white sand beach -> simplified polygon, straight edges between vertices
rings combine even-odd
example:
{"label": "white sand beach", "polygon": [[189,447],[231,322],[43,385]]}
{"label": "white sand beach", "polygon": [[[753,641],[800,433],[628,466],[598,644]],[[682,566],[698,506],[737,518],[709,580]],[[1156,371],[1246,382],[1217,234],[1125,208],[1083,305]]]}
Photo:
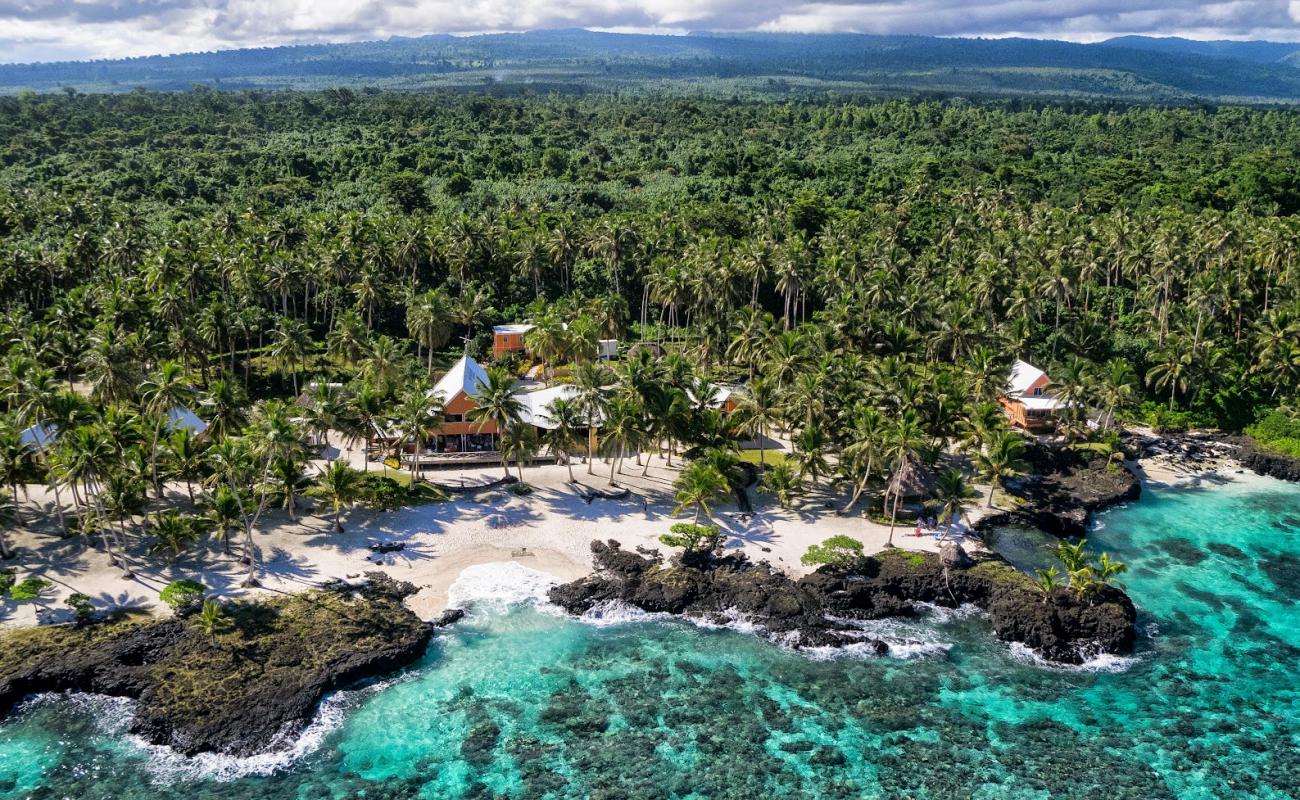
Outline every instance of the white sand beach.
{"label": "white sand beach", "polygon": [[[17,569],[20,579],[35,574],[55,585],[40,602],[9,605],[0,625],[25,625],[68,618],[64,599],[74,591],[89,595],[100,609],[123,607],[158,610],[158,592],[172,580],[193,577],[223,600],[268,592],[295,592],[376,569],[422,588],[408,603],[424,618],[433,618],[446,608],[447,588],[464,569],[475,564],[512,560],[567,581],[590,573],[590,541],[613,538],[629,550],[638,546],[665,550],[657,539],[676,521],[691,521],[690,510],[674,515],[673,485],[679,461],[671,469],[656,455],[646,475],[629,459],[616,483],[631,490],[626,499],[584,499],[568,481],[566,467],[553,465],[525,468],[525,479],[536,491],[521,497],[500,486],[458,496],[449,501],[388,512],[355,509],[344,514],[346,533],[335,533],[331,521],[306,509],[295,523],[280,509],[265,512],[254,536],[262,564],[260,589],[241,588],[246,569],[238,560],[239,536],[234,541],[235,555],[223,555],[220,544],[210,541],[172,563],[138,549],[129,554],[133,576],[126,579],[101,550],[80,539],[61,540],[48,524],[37,530],[19,529],[11,538],[19,553],[7,566]],[[743,549],[753,560],[766,560],[795,576],[807,571],[799,561],[809,546],[841,533],[862,541],[868,553],[885,548],[890,529],[866,518],[860,508],[845,516],[836,513],[846,498],[815,491],[803,497],[792,511],[779,508],[768,496],[750,490],[754,514],[741,514],[733,501],[717,504],[709,520],[728,535],[727,546]],[[500,467],[479,467],[457,471],[428,471],[429,479],[446,485],[483,484],[501,476]],[[893,532],[896,547],[935,551],[939,545],[932,536],[915,537],[913,527],[903,523]],[[595,475],[588,475],[586,465],[574,464],[575,477],[585,486],[608,491],[608,464],[597,460]],[[43,487],[32,486],[23,507],[28,516],[52,517]],[[378,556],[370,551],[372,542],[405,542],[403,550]],[[972,524],[986,512],[982,494],[988,487],[975,487],[980,493],[966,520]]]}

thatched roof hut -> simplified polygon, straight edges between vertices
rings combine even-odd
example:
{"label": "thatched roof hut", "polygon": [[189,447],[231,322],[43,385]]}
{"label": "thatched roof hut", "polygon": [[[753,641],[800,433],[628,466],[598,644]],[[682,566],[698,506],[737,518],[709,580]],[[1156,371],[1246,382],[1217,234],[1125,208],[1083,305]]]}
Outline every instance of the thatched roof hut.
{"label": "thatched roof hut", "polygon": [[934,490],[936,483],[934,474],[918,462],[908,460],[891,478],[888,489],[889,495],[905,499],[910,498],[919,498],[929,496]]}

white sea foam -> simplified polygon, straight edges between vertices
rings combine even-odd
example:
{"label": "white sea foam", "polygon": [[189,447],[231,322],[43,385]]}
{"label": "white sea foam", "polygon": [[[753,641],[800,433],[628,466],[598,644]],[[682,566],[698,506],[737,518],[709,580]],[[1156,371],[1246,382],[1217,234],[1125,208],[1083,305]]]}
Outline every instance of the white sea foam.
{"label": "white sea foam", "polygon": [[1086,657],[1081,664],[1064,664],[1048,660],[1023,643],[1013,642],[1009,646],[1009,651],[1014,658],[1025,663],[1041,668],[1067,672],[1095,673],[1100,672],[1124,672],[1139,661],[1136,656],[1122,656],[1096,651],[1090,653],[1086,650],[1080,652]]}
{"label": "white sea foam", "polygon": [[320,704],[312,721],[296,734],[287,731],[276,738],[267,752],[245,757],[208,753],[186,756],[166,746],[152,744],[132,735],[126,738],[135,746],[147,754],[146,769],[155,782],[166,783],[205,781],[228,782],[251,776],[265,776],[286,769],[318,750],[330,734],[342,726],[348,712],[368,696],[382,691],[411,676],[400,676],[394,679],[372,683],[356,689],[337,692],[326,697]]}
{"label": "white sea foam", "polygon": [[523,604],[548,605],[547,596],[548,590],[559,582],[554,576],[511,562],[491,562],[465,568],[448,589],[448,606],[454,608],[469,608],[485,606],[500,608]]}
{"label": "white sea foam", "polygon": [[656,613],[648,612],[623,602],[611,600],[598,603],[578,618],[580,622],[597,627],[611,627],[626,624],[668,619],[671,615],[664,613]]}

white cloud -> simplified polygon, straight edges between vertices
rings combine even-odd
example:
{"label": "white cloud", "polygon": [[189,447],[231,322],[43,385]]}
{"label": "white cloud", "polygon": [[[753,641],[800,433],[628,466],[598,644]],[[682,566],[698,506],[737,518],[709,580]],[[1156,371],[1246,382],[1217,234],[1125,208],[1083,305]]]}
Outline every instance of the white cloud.
{"label": "white cloud", "polygon": [[992,0],[974,3],[955,0],[549,0],[0,0],[0,61],[121,56],[328,41],[348,41],[428,34],[575,27],[620,31],[746,30],[1000,36],[1012,34],[1088,41],[1129,33],[1217,38],[1300,40],[1300,0],[1225,0],[1206,4],[1181,0]]}

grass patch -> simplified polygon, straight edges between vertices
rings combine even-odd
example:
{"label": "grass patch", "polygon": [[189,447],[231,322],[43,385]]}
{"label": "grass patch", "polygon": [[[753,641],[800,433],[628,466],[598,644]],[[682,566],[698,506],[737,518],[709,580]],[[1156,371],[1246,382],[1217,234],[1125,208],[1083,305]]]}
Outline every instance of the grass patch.
{"label": "grass patch", "polygon": [[[786,463],[788,459],[787,454],[783,451],[765,450],[763,461],[765,465],[771,467]],[[739,461],[749,463],[755,465],[759,465],[759,450],[741,450],[739,456]]]}

